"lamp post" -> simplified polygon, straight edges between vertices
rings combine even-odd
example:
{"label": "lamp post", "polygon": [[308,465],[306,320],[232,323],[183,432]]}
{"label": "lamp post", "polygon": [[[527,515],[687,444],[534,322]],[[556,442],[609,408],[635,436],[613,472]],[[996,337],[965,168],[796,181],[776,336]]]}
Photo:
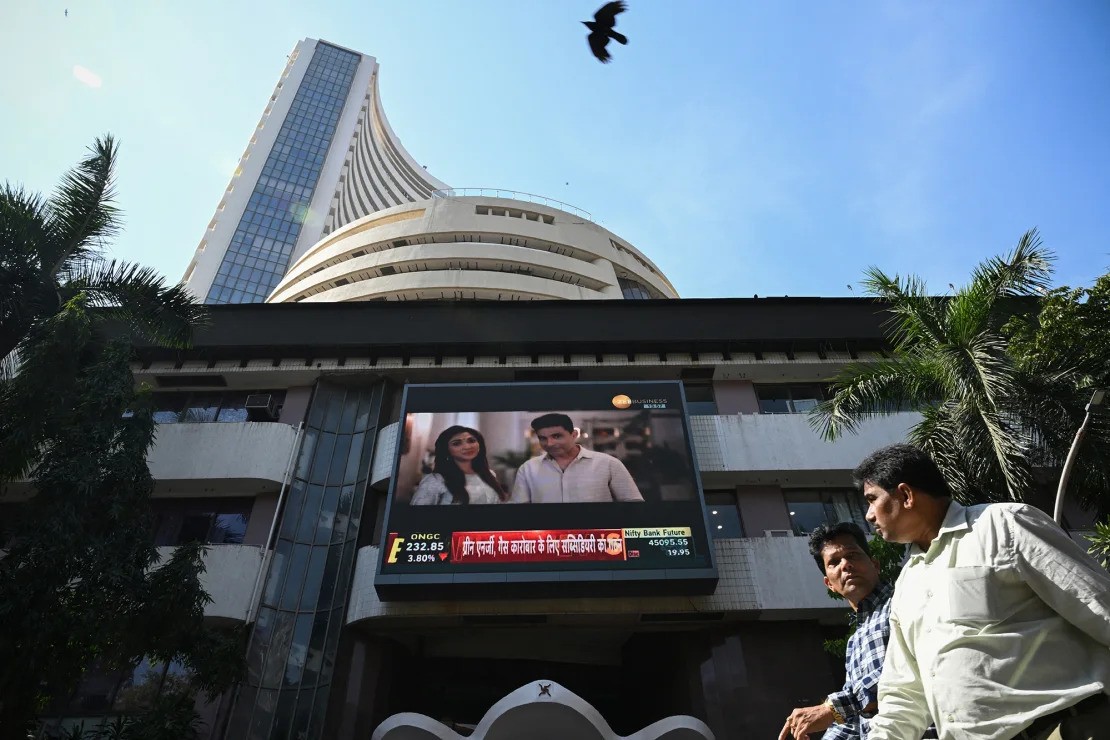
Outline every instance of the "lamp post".
{"label": "lamp post", "polygon": [[1105,390],[1095,390],[1085,409],[1085,417],[1076,434],[1062,469],[1054,509],[1054,520],[1058,525],[1063,526],[1062,519],[1062,512],[1065,490],[1076,459],[1079,447],[1087,430],[1095,408],[1102,404],[1105,394]]}

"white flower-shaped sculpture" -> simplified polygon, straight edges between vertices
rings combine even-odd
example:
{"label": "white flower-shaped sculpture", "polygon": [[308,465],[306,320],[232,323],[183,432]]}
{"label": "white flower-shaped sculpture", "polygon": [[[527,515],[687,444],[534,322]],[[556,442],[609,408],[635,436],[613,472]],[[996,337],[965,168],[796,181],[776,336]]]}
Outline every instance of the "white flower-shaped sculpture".
{"label": "white flower-shaped sculpture", "polygon": [[[507,695],[490,708],[467,740],[714,740],[714,734],[702,721],[690,716],[678,715],[660,720],[628,736],[617,735],[595,708],[579,696],[554,681],[540,680],[525,685]],[[465,740],[463,736],[428,716],[415,713],[400,713],[387,718],[373,733],[372,740]]]}

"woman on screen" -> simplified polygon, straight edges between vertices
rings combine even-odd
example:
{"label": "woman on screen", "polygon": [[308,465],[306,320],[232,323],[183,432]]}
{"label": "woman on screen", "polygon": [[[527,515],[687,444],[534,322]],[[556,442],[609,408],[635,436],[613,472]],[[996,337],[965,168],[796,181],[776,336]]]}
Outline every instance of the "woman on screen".
{"label": "woman on screen", "polygon": [[436,438],[433,472],[425,476],[418,484],[410,505],[474,504],[490,504],[501,503],[507,499],[508,493],[497,480],[488,463],[484,438],[477,430],[455,424],[445,430]]}

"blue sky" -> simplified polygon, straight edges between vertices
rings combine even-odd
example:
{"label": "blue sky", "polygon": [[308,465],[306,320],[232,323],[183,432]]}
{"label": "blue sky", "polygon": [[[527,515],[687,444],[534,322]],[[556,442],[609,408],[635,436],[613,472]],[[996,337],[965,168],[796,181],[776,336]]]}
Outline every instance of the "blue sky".
{"label": "blue sky", "polygon": [[738,2],[631,0],[618,25],[631,41],[604,67],[590,57],[580,21],[591,16],[601,0],[247,2],[240,0],[36,0],[6,4],[0,31],[2,121],[0,178],[48,192],[98,134],[111,131],[123,141],[118,190],[126,226],[111,255],[155,266],[173,280],[180,279],[297,39],[322,38],[375,56],[381,65],[381,95],[391,125],[418,162],[455,187],[501,187],[545,195],[579,206],[653,258],[684,297],[846,295],[868,265],[921,275],[938,294],[963,281],[977,261],[1009,249],[1033,225],[1058,254],[1057,282],[1085,285],[1110,266],[1110,8],[1105,0],[840,2],[821,0]]}

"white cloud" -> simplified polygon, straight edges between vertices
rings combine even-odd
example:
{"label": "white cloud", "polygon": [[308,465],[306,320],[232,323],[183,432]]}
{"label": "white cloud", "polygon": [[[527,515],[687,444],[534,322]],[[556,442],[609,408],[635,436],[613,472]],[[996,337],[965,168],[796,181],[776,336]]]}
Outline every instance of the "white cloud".
{"label": "white cloud", "polygon": [[72,72],[75,79],[90,88],[99,88],[103,85],[101,77],[90,70],[80,65],[74,65]]}

